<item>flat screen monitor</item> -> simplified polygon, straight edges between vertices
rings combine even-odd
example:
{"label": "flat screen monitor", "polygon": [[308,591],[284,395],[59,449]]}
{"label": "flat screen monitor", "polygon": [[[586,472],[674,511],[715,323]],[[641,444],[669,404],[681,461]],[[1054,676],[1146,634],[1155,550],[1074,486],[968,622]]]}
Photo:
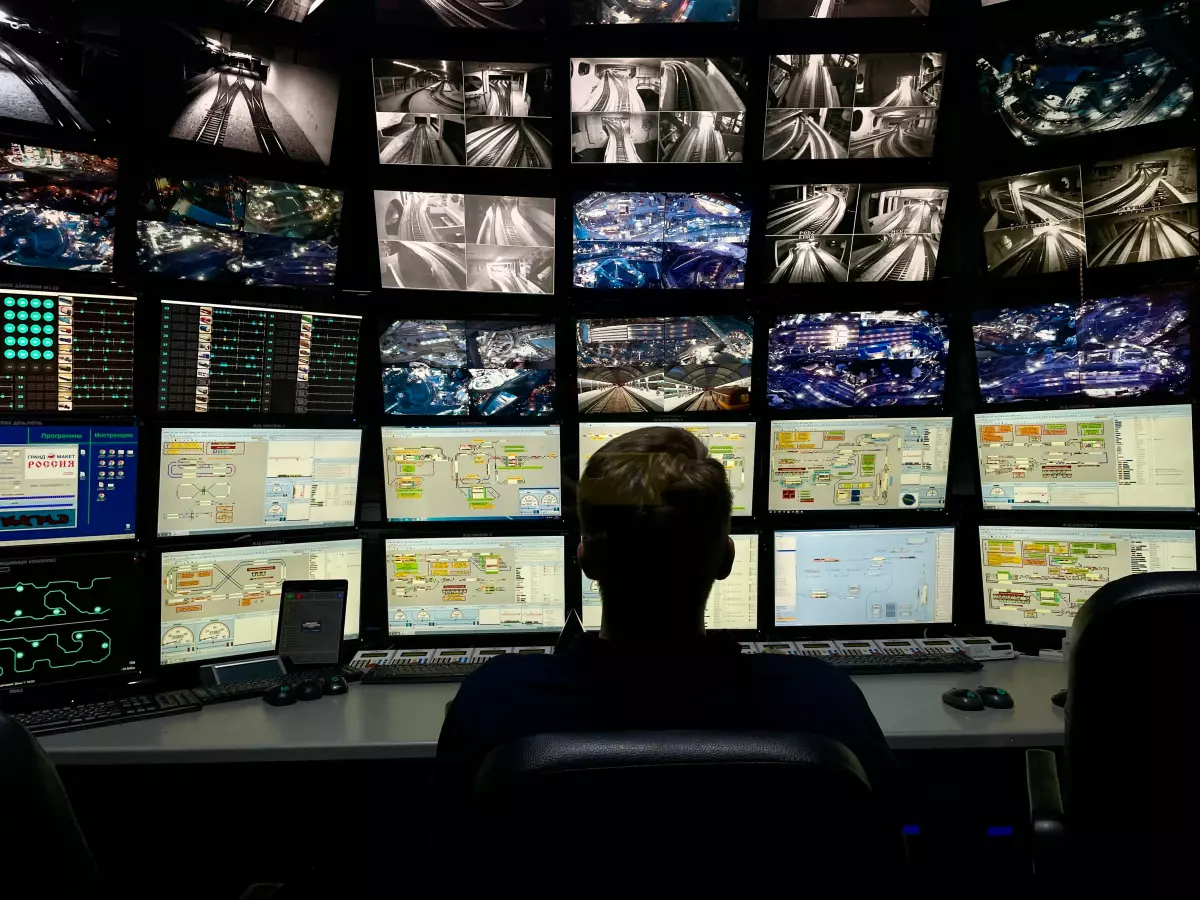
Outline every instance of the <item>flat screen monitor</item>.
{"label": "flat screen monitor", "polygon": [[158,400],[158,410],[202,413],[249,412],[277,414],[351,414],[354,408],[361,316],[357,315],[223,303],[164,300],[161,307]]}
{"label": "flat screen monitor", "polygon": [[977,414],[974,425],[984,509],[1190,510],[1195,508],[1195,481],[1191,406],[1180,405]]}
{"label": "flat screen monitor", "polygon": [[130,552],[63,556],[45,555],[29,558],[0,560],[0,690],[41,686],[137,671],[137,653],[134,648],[138,623],[141,555]]}
{"label": "flat screen monitor", "polygon": [[932,0],[759,0],[759,14],[762,19],[823,19],[846,18],[908,18],[929,16]]}
{"label": "flat screen monitor", "polygon": [[561,536],[529,536],[430,538],[399,538],[386,540],[386,596],[389,634],[406,636],[558,631],[565,622],[565,539]]}
{"label": "flat screen monitor", "polygon": [[[708,598],[705,611],[705,628],[717,630],[756,630],[757,626],[759,552],[759,536],[754,534],[731,534],[735,549],[734,564],[729,577],[715,582]],[[601,627],[602,607],[599,583],[582,575],[582,623],[590,631]]]}
{"label": "flat screen monitor", "polygon": [[943,313],[925,311],[893,311],[797,314],[775,321],[768,338],[768,405],[773,409],[796,409],[939,406],[943,403],[950,341],[949,318]]}
{"label": "flat screen monitor", "polygon": [[740,194],[624,192],[595,192],[578,199],[573,209],[573,287],[587,289],[743,289],[752,208]]}
{"label": "flat screen monitor", "polygon": [[345,580],[349,583],[343,638],[358,638],[360,627],[362,540],[352,539],[257,546],[223,547],[162,553],[161,563],[160,614],[160,664],[211,662],[225,658],[275,651],[281,592],[284,581]]}
{"label": "flat screen monitor", "polygon": [[[571,59],[572,162],[598,163],[743,163],[748,98],[747,61],[742,58],[695,57],[691,58],[598,58]],[[729,11],[730,0],[707,0],[703,3],[659,3],[653,13],[642,6],[644,21],[674,20],[695,10],[714,17]],[[638,4],[629,2],[611,11],[618,16]],[[601,0],[597,5],[613,8],[613,0]]]}
{"label": "flat screen monitor", "polygon": [[933,153],[943,82],[944,54],[939,52],[909,53],[834,53],[773,55],[769,67],[764,160],[773,161],[931,157]]}
{"label": "flat screen monitor", "polygon": [[158,536],[167,537],[269,530],[326,528],[352,526],[355,520],[361,436],[361,429],[199,428],[163,429],[159,445],[158,482]]}
{"label": "flat screen monitor", "polygon": [[774,537],[774,568],[775,626],[784,627],[927,624],[951,623],[953,615],[954,527],[875,529],[825,531],[778,531]]}
{"label": "flat screen monitor", "polygon": [[572,23],[576,25],[723,23],[740,21],[741,0],[663,0],[663,2],[647,3],[643,0],[571,0]]}
{"label": "flat screen monitor", "polygon": [[134,317],[136,298],[129,296],[64,293],[36,290],[0,290],[3,342],[0,358],[0,411],[16,413],[124,413],[133,409]]}
{"label": "flat screen monitor", "polygon": [[520,3],[492,0],[394,0],[375,0],[376,13],[380,21],[399,24],[410,27],[443,27],[508,31],[545,28],[549,0],[525,0]]}
{"label": "flat screen monitor", "polygon": [[766,226],[769,284],[915,281],[926,281],[934,279],[950,186],[942,184],[841,184],[772,185]]}
{"label": "flat screen monitor", "polygon": [[980,526],[980,538],[985,616],[987,625],[1068,629],[1084,602],[1103,585],[1128,575],[1169,571],[1196,571],[1197,565],[1195,530],[1146,530],[1089,528]]}
{"label": "flat screen monitor", "polygon": [[576,326],[578,407],[581,414],[746,412],[750,407],[751,367],[753,348],[753,321],[734,316],[690,316],[686,317],[641,317],[580,320]]}
{"label": "flat screen monitor", "polygon": [[[750,516],[753,512],[755,452],[755,422],[687,422],[675,426],[692,434],[704,444],[713,459],[717,460],[725,470],[733,500],[732,515],[737,516]],[[646,427],[648,423],[592,422],[579,424],[579,478],[593,455],[612,440],[624,434]]]}
{"label": "flat screen monitor", "polygon": [[374,192],[381,283],[383,288],[531,294],[552,294],[554,290],[555,204],[554,198],[378,190]]}
{"label": "flat screen monitor", "polygon": [[490,62],[378,58],[373,60],[374,99],[379,163],[387,165],[424,165],[550,169],[552,158],[553,129],[551,121],[554,87],[551,65],[538,62]]}
{"label": "flat screen monitor", "polygon": [[247,178],[237,175],[155,174],[145,184],[138,224],[138,265],[142,272],[166,278],[224,284],[317,288],[333,286],[336,277],[343,192],[315,186]]}
{"label": "flat screen monitor", "polygon": [[135,538],[138,428],[134,426],[28,426],[0,425],[0,542],[11,545],[54,544]]}
{"label": "flat screen monitor", "polygon": [[771,422],[770,475],[768,509],[774,512],[918,510],[942,510],[946,506],[952,426],[952,417],[915,417],[904,419],[785,420]]}
{"label": "flat screen monitor", "polygon": [[392,522],[556,518],[562,517],[562,495],[560,429],[559,425],[498,427],[474,425],[451,425],[422,427],[382,427],[382,441],[387,519]]}
{"label": "flat screen monitor", "polygon": [[398,319],[384,325],[379,338],[385,413],[391,415],[479,416],[501,418],[544,416],[553,413],[556,378],[556,347],[555,324],[548,320],[516,319],[494,320],[424,320]]}
{"label": "flat screen monitor", "polygon": [[1187,395],[1191,385],[1190,340],[1190,315],[1196,291],[1194,285],[1177,283],[1104,298],[978,310],[974,314],[973,331],[982,400],[989,404],[1062,397],[1095,398],[1122,398],[1161,394]]}

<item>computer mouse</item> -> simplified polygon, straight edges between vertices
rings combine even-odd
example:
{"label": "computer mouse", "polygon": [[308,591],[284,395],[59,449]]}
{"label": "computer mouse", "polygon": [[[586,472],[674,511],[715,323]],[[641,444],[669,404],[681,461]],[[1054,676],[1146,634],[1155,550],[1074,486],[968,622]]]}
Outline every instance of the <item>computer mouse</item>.
{"label": "computer mouse", "polygon": [[1014,707],[1014,701],[1011,695],[1004,689],[992,686],[980,686],[975,689],[985,706],[996,709],[1009,709]]}
{"label": "computer mouse", "polygon": [[340,695],[348,693],[348,685],[346,679],[340,675],[332,674],[325,677],[322,682],[323,691],[325,695]]}
{"label": "computer mouse", "polygon": [[962,688],[953,688],[942,693],[942,701],[952,707],[964,711],[980,711],[985,707],[979,695],[970,689]]}
{"label": "computer mouse", "polygon": [[264,701],[271,705],[278,706],[290,705],[296,703],[298,698],[295,689],[289,685],[276,685],[265,692],[263,696]]}
{"label": "computer mouse", "polygon": [[1065,688],[1051,696],[1051,703],[1060,708],[1064,708],[1067,701],[1068,692]]}
{"label": "computer mouse", "polygon": [[323,696],[323,691],[320,682],[315,679],[305,679],[296,686],[295,691],[298,699],[302,701],[309,701],[319,699]]}

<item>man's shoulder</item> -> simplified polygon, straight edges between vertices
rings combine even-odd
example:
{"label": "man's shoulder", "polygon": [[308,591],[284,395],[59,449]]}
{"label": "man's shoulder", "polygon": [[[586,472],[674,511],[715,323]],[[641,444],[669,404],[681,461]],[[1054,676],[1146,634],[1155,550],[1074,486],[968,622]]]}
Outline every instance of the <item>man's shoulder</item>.
{"label": "man's shoulder", "polygon": [[491,658],[468,676],[460,689],[460,693],[465,690],[473,690],[483,687],[492,687],[502,684],[514,684],[547,679],[562,668],[563,660],[548,654],[529,655],[510,653]]}

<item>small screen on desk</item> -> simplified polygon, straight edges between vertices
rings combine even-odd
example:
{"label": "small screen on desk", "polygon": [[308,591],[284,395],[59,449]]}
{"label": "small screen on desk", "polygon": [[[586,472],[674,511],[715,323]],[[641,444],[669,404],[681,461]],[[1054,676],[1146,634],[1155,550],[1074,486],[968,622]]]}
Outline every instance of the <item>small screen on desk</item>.
{"label": "small screen on desk", "polygon": [[416,658],[428,656],[429,651],[410,651],[400,654],[402,658]]}
{"label": "small screen on desk", "polygon": [[829,645],[825,643],[815,643],[813,644],[804,644],[801,646],[805,649],[829,649]]}
{"label": "small screen on desk", "polygon": [[950,641],[944,640],[927,640],[923,642],[927,646],[943,646],[950,645]]}
{"label": "small screen on desk", "polygon": [[544,654],[545,651],[541,648],[525,648],[515,651],[519,654]]}

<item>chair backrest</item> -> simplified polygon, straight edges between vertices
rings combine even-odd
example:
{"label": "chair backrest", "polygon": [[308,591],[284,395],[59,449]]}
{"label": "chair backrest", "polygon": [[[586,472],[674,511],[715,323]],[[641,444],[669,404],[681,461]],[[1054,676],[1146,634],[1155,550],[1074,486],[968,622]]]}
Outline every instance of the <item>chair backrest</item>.
{"label": "chair backrest", "polygon": [[877,813],[873,792],[857,758],[839,742],[803,732],[645,731],[631,732],[541,734],[515,740],[496,749],[486,758],[475,783],[476,808],[489,818],[537,833],[539,858],[563,852],[578,862],[595,857],[640,873],[675,876],[682,865],[706,873],[705,862],[724,867],[736,860],[786,858],[790,866],[814,876],[841,871],[876,854],[882,869],[894,864],[899,837]]}
{"label": "chair backrest", "polygon": [[1142,870],[1164,845],[1152,818],[1155,805],[1168,796],[1195,797],[1196,776],[1191,757],[1195,739],[1190,737],[1195,704],[1190,688],[1196,666],[1189,653],[1170,647],[1170,640],[1195,634],[1200,615],[1200,572],[1135,574],[1103,585],[1083,606],[1074,622],[1069,656],[1065,800],[1072,840],[1085,846],[1091,874],[1105,879],[1110,867],[1133,866]]}
{"label": "chair backrest", "polygon": [[[23,727],[0,712],[0,810],[0,886],[0,895],[9,896],[4,889],[7,877],[19,877],[20,890],[13,889],[11,896],[20,894],[35,900],[53,897],[95,897],[99,884],[95,865],[55,768],[38,743]],[[53,869],[44,878],[33,878],[27,866],[49,860]]]}

